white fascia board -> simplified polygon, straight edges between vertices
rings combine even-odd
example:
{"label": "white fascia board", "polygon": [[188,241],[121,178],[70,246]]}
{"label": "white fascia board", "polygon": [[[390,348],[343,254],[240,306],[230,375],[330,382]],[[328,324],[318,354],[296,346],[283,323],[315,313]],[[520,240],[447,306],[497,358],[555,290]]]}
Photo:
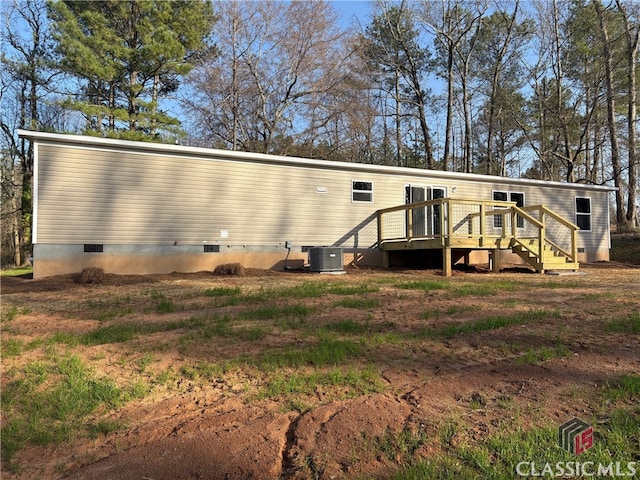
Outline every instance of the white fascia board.
{"label": "white fascia board", "polygon": [[266,154],[205,148],[148,142],[132,141],[71,134],[62,134],[23,130],[17,130],[18,136],[42,143],[73,145],[101,148],[119,149],[123,150],[183,156],[193,156],[205,159],[215,159],[234,160],[247,162],[321,168],[328,169],[412,176],[430,178],[456,180],[497,184],[507,184],[576,189],[610,191],[616,191],[615,187],[574,183],[557,182],[520,178],[516,178],[412,168],[387,166],[282,156]]}

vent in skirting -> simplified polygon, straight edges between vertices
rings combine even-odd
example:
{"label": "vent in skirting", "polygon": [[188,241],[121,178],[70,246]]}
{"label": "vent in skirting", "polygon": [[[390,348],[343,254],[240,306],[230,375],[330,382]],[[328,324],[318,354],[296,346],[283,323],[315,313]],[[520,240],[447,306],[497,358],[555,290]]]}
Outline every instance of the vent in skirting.
{"label": "vent in skirting", "polygon": [[84,252],[87,253],[103,253],[103,244],[84,244]]}
{"label": "vent in skirting", "polygon": [[204,245],[204,253],[216,253],[220,252],[220,246],[218,245]]}

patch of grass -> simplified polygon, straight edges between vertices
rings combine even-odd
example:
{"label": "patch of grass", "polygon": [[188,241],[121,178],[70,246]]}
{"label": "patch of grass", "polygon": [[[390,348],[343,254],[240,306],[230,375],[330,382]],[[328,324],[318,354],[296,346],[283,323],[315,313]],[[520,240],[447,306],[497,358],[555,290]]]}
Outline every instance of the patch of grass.
{"label": "patch of grass", "polygon": [[273,296],[283,298],[317,298],[326,293],[329,287],[327,284],[320,282],[304,282],[298,285],[271,290],[269,293]]}
{"label": "patch of grass", "polygon": [[347,319],[347,320],[332,322],[322,327],[326,330],[335,332],[343,334],[349,334],[353,335],[362,334],[370,330],[369,324],[364,324],[351,319]]}
{"label": "patch of grass", "polygon": [[625,318],[613,320],[609,322],[604,325],[604,332],[610,332],[619,333],[636,334],[640,333],[640,313],[634,313]]}
{"label": "patch of grass", "polygon": [[149,353],[145,353],[136,363],[139,373],[143,373],[146,371],[148,366],[153,362],[153,355]]}
{"label": "patch of grass", "polygon": [[600,301],[604,302],[614,300],[614,301],[618,299],[618,294],[614,292],[601,292],[597,293],[588,293],[581,295],[585,300],[598,302]]}
{"label": "patch of grass", "polygon": [[442,290],[446,290],[451,287],[450,283],[446,281],[430,280],[419,280],[421,281],[399,282],[394,284],[393,286],[400,289],[423,290],[423,291]]}
{"label": "patch of grass", "polygon": [[374,285],[364,284],[355,285],[338,283],[336,284],[332,284],[328,287],[327,292],[336,295],[360,295],[368,293],[374,293],[379,291],[379,287]]}
{"label": "patch of grass", "polygon": [[159,314],[165,314],[172,313],[178,310],[178,307],[174,304],[172,300],[168,298],[165,294],[156,290],[151,290],[150,295],[151,299],[155,301],[154,311]]}
{"label": "patch of grass", "polygon": [[519,283],[511,281],[486,281],[488,282],[476,283],[467,283],[455,285],[452,294],[457,297],[478,296],[491,296],[506,291],[510,292],[515,291],[522,287]]}
{"label": "patch of grass", "polygon": [[101,435],[105,436],[109,434],[123,429],[126,425],[124,422],[116,420],[110,420],[106,419],[104,420],[99,420],[94,423],[88,423],[86,427],[89,438],[94,439]]}
{"label": "patch of grass", "polygon": [[217,363],[211,362],[199,362],[192,365],[184,365],[180,370],[181,375],[190,380],[199,380],[212,381],[221,378],[225,372],[225,368]]}
{"label": "patch of grass", "polygon": [[178,377],[174,370],[170,368],[166,368],[168,369],[163,370],[157,374],[153,380],[153,382],[159,384],[163,385],[167,385],[178,380]]}
{"label": "patch of grass", "polygon": [[481,310],[481,307],[476,305],[454,305],[447,308],[446,311],[447,315],[453,316],[454,315],[471,312]]}
{"label": "patch of grass", "polygon": [[271,330],[264,326],[259,326],[247,327],[234,325],[232,318],[228,316],[224,316],[210,321],[201,328],[183,337],[183,341],[193,341],[210,340],[215,337],[235,337],[242,340],[255,341],[264,338]]}
{"label": "patch of grass", "polygon": [[75,334],[68,332],[61,332],[56,332],[47,338],[44,342],[48,345],[63,344],[71,347],[76,346],[80,344],[80,335]]}
{"label": "patch of grass", "polygon": [[181,329],[192,329],[199,328],[208,323],[205,319],[193,317],[186,320],[152,323],[118,323],[109,325],[101,326],[94,330],[80,335],[66,332],[57,332],[50,336],[46,343],[52,344],[61,343],[70,346],[82,345],[91,346],[113,343],[121,343],[129,341],[142,334],[150,334]]}
{"label": "patch of grass", "polygon": [[310,314],[313,310],[313,308],[302,304],[292,304],[282,306],[270,305],[244,311],[239,316],[240,319],[249,320],[269,320],[294,317],[295,318],[303,318]]}
{"label": "patch of grass", "polygon": [[11,322],[18,314],[18,308],[14,305],[8,305],[6,308],[3,304],[2,307],[0,311],[1,319],[2,322]]}
{"label": "patch of grass", "polygon": [[425,431],[421,429],[415,431],[407,426],[398,432],[393,432],[388,430],[381,436],[376,439],[375,443],[376,449],[380,451],[391,461],[404,463],[412,461],[417,451],[430,440]]}
{"label": "patch of grass", "polygon": [[514,308],[518,306],[518,300],[516,299],[510,298],[502,301],[501,300],[502,305],[503,305],[508,308]]}
{"label": "patch of grass", "polygon": [[636,398],[640,400],[640,375],[624,375],[616,381],[605,385],[603,393],[604,397],[611,400],[618,400],[621,398],[628,398],[632,399]]}
{"label": "patch of grass", "polygon": [[90,332],[80,335],[78,339],[81,344],[90,346],[95,345],[99,345],[111,343],[120,343],[128,341],[132,339],[145,329],[142,325],[127,323],[125,324],[116,324],[104,326]]}
{"label": "patch of grass", "polygon": [[441,313],[439,309],[427,309],[429,310],[424,310],[421,315],[421,318],[425,320],[437,319],[440,317],[440,313]]}
{"label": "patch of grass", "polygon": [[334,303],[334,306],[349,308],[360,309],[366,309],[375,308],[379,306],[380,304],[379,300],[375,298],[363,298],[359,297],[351,298],[347,297],[342,299],[339,301]]}
{"label": "patch of grass", "polygon": [[170,299],[161,299],[157,301],[156,308],[156,312],[160,314],[174,313],[172,312],[176,311],[176,309],[175,305],[173,303]]}
{"label": "patch of grass", "polygon": [[0,277],[10,277],[28,275],[33,274],[33,267],[17,267],[19,268],[14,268],[0,271]]}
{"label": "patch of grass", "polygon": [[560,343],[554,347],[543,347],[535,349],[531,348],[523,355],[516,360],[517,364],[528,364],[533,365],[556,358],[568,357],[572,353],[568,347]]}
{"label": "patch of grass", "polygon": [[393,332],[376,332],[371,334],[367,338],[367,343],[369,346],[376,347],[389,344],[399,344],[404,340],[400,334]]}
{"label": "patch of grass", "polygon": [[257,341],[262,339],[272,331],[264,327],[241,327],[234,330],[234,335],[242,340],[247,341]]}
{"label": "patch of grass", "polygon": [[304,347],[292,348],[294,347],[287,347],[279,351],[266,352],[259,361],[259,366],[264,369],[273,370],[278,368],[310,366],[320,367],[325,366],[335,366],[339,365],[348,359],[358,356],[362,350],[362,344],[353,340],[337,339],[330,336],[321,336],[317,342]]}
{"label": "patch of grass", "polygon": [[[289,374],[277,373],[269,380],[260,394],[260,398],[274,398],[282,396],[301,394],[313,394],[320,387],[340,387],[342,391],[342,396],[347,398],[381,391],[383,383],[374,368],[369,367],[364,369],[351,368],[347,369],[336,368],[326,371],[316,370],[310,373],[295,373]],[[343,391],[346,387],[347,392]]]}
{"label": "patch of grass", "polygon": [[556,289],[573,288],[581,288],[585,286],[585,284],[581,282],[573,280],[567,280],[563,281],[545,281],[534,285],[538,288]]}
{"label": "patch of grass", "polygon": [[95,317],[97,320],[104,321],[128,315],[133,313],[133,308],[131,305],[132,299],[129,295],[122,297],[115,297],[105,300],[101,299],[95,300],[90,300],[86,302],[87,307],[92,310],[96,311]]}
{"label": "patch of grass", "polygon": [[525,313],[521,313],[505,316],[493,316],[475,321],[452,324],[445,325],[436,329],[428,328],[422,330],[418,333],[418,337],[437,338],[435,337],[450,338],[460,334],[478,333],[484,331],[497,329],[517,325],[521,325],[546,319],[551,317],[555,314],[546,310],[533,310]]}
{"label": "patch of grass", "polygon": [[128,393],[117,387],[111,380],[96,377],[77,356],[68,355],[57,359],[53,364],[48,365],[42,362],[29,363],[24,367],[22,372],[2,389],[1,395],[3,410],[7,420],[3,422],[1,440],[4,460],[10,461],[12,456],[28,443],[44,445],[66,441],[78,434],[87,433],[87,426],[83,423],[85,418],[101,407],[115,408],[127,399]]}
{"label": "patch of grass", "polygon": [[[8,357],[17,356],[21,355],[25,348],[25,344],[23,340],[12,338],[7,338],[9,339],[1,338],[2,348],[2,357]],[[6,338],[6,333],[2,336]]]}
{"label": "patch of grass", "polygon": [[238,287],[215,287],[213,288],[207,289],[203,291],[203,295],[209,297],[237,296],[241,294],[241,289]]}

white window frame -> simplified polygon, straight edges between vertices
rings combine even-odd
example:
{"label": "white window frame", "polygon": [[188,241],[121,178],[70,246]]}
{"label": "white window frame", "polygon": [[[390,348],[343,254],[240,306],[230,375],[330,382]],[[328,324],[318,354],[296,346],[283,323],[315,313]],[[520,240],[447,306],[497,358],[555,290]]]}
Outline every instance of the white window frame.
{"label": "white window frame", "polygon": [[[369,180],[357,180],[353,179],[355,180],[351,180],[351,203],[373,203],[374,199],[374,191],[373,182]],[[371,188],[370,190],[355,189],[356,183],[365,183],[370,184]],[[358,200],[354,198],[355,194],[370,194],[370,200]]]}
{"label": "white window frame", "polygon": [[[508,194],[509,201],[514,201],[512,198],[512,194],[517,194],[522,196],[522,207],[519,208],[525,207],[526,203],[526,196],[524,192],[514,191],[509,191]],[[518,215],[516,215],[516,228],[520,229],[524,229],[525,225],[524,218]]]}
{"label": "white window frame", "polygon": [[[592,202],[591,197],[575,196],[574,202],[575,214],[575,222],[579,227],[578,217],[589,217],[589,229],[585,229],[579,228],[578,232],[592,232],[592,219],[593,221],[592,212]],[[578,208],[577,201],[579,199],[588,200],[589,212],[578,212]]]}
{"label": "white window frame", "polygon": [[[507,190],[492,190],[492,201],[509,201],[509,191]],[[502,223],[503,218],[502,216],[494,215],[493,218],[493,227],[497,229],[501,229],[503,228],[503,224]],[[498,193],[502,193],[506,194],[506,200],[496,200],[495,198],[495,194]]]}
{"label": "white window frame", "polygon": [[[494,198],[495,193],[502,193],[506,194],[506,201],[514,201],[512,198],[512,194],[517,194],[522,196],[522,200],[523,208],[526,204],[526,196],[525,192],[520,191],[502,190],[492,190],[492,201],[499,201]],[[493,227],[497,229],[502,229],[502,221],[503,217],[495,215],[493,221]],[[520,229],[524,229],[525,226],[523,217],[516,216],[516,228]]]}

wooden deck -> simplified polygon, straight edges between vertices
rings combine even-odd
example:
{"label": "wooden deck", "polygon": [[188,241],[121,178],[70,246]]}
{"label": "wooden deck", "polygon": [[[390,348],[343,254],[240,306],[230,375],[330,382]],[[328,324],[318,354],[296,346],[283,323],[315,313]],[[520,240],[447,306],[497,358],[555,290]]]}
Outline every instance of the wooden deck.
{"label": "wooden deck", "polygon": [[489,250],[493,270],[498,273],[500,266],[500,250],[511,250],[540,273],[546,270],[566,269],[577,270],[579,266],[577,259],[577,231],[579,227],[542,205],[520,208],[513,202],[482,201],[444,198],[383,209],[378,211],[378,245],[385,252],[403,250],[442,250],[445,276],[451,275],[452,264],[459,259],[452,259],[452,250]]}

